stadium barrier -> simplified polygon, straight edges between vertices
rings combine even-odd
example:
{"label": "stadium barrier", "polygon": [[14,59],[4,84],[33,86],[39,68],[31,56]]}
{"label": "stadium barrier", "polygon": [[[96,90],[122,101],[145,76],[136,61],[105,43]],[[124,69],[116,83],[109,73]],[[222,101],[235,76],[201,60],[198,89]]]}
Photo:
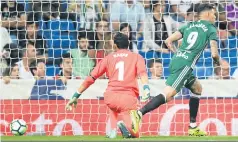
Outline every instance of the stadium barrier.
{"label": "stadium barrier", "polygon": [[[77,109],[73,112],[66,112],[65,109],[66,100],[1,100],[1,135],[11,135],[9,127],[9,123],[14,119],[18,118],[22,118],[28,123],[28,128],[27,135],[37,134],[41,134],[58,136],[63,135],[104,135],[110,131],[110,125],[107,114],[108,110],[103,100],[90,99],[92,100],[84,99],[85,100],[80,100]],[[198,123],[200,124],[200,128],[206,130],[209,135],[229,135],[238,136],[238,99],[232,98],[228,99],[202,99],[200,105],[198,117]],[[148,114],[143,118],[143,122],[141,130],[141,135],[159,135],[163,136],[176,135],[187,135],[189,121],[188,106],[188,99],[177,99]]]}
{"label": "stadium barrier", "polygon": [[[84,93],[79,101],[77,109],[73,112],[66,112],[65,107],[67,99],[71,98],[73,93],[82,81],[83,80],[69,80],[66,87],[60,80],[43,80],[39,81],[27,80],[12,80],[10,84],[5,85],[2,81],[0,85],[1,95],[1,135],[10,135],[9,123],[14,119],[21,118],[27,122],[28,126],[27,135],[41,134],[48,135],[53,135],[57,136],[62,135],[104,135],[110,131],[110,124],[108,118],[108,109],[105,105],[102,97],[107,85],[107,80],[99,80]],[[198,122],[201,128],[205,130],[211,135],[229,135],[238,136],[238,95],[237,81],[231,80],[218,81],[212,80],[201,80],[204,90],[203,97],[200,102],[200,105],[198,117]],[[177,95],[177,96],[174,100],[163,106],[144,116],[141,131],[141,135],[160,135],[164,136],[173,135],[187,135],[189,121],[188,100],[184,92]],[[164,80],[151,80],[150,83],[152,96],[161,91],[164,85]],[[36,100],[38,96],[40,100]],[[144,105],[142,102],[140,106]],[[180,97],[184,95],[186,97]]]}
{"label": "stadium barrier", "polygon": [[[76,90],[83,81],[84,80],[68,80],[66,87],[61,80],[37,80],[39,81],[31,80],[12,80],[10,84],[4,84],[2,80],[0,80],[0,88],[1,92],[0,99],[30,99],[28,98],[35,99],[70,99]],[[203,87],[202,97],[238,97],[238,90],[237,83],[238,85],[238,80],[200,80]],[[80,98],[83,99],[97,99],[103,97],[103,94],[106,89],[108,80],[99,79],[88,89],[84,93]],[[162,91],[165,86],[165,80],[150,80],[151,96],[155,96]],[[185,96],[190,95],[189,91],[185,89],[175,97],[180,97],[181,95]],[[142,89],[141,83],[138,88]],[[140,91],[142,95],[142,90],[140,90]]]}

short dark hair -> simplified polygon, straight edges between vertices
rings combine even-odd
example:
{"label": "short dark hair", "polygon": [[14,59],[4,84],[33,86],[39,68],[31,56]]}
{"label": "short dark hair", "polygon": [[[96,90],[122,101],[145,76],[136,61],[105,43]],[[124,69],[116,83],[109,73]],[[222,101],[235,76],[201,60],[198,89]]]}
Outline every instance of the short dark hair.
{"label": "short dark hair", "polygon": [[103,18],[104,19],[100,19],[96,21],[96,27],[98,27],[100,21],[101,22],[102,21],[107,22],[108,27],[109,25],[109,23],[107,19]]}
{"label": "short dark hair", "polygon": [[149,3],[151,3],[150,8],[151,11],[153,11],[155,6],[156,5],[161,1],[157,0],[153,0]]}
{"label": "short dark hair", "polygon": [[190,7],[187,11],[187,15],[188,15],[193,12],[196,13],[198,12],[198,7],[200,4],[201,3],[194,4],[192,3]]}
{"label": "short dark hair", "polygon": [[132,36],[133,32],[132,34],[132,28],[130,24],[128,23],[120,23],[120,30],[121,32],[124,28],[128,27],[129,29],[129,41],[130,41],[129,45],[129,49],[131,49],[132,51],[133,47],[132,39],[133,35]]}
{"label": "short dark hair", "polygon": [[15,66],[18,66],[18,64],[14,64],[16,63],[12,64],[8,67],[6,69],[3,73],[3,76],[10,76],[12,71]]}
{"label": "short dark hair", "polygon": [[35,42],[28,40],[27,39],[25,46],[27,46],[21,49],[21,53],[22,57],[26,55],[27,47],[29,45],[31,45],[35,47]]}
{"label": "short dark hair", "polygon": [[201,4],[200,3],[197,9],[198,14],[202,13],[200,12],[211,10],[215,8],[214,5],[205,3]]}
{"label": "short dark hair", "polygon": [[8,65],[13,64],[19,61],[20,58],[22,58],[22,54],[21,50],[18,46],[17,44],[13,43],[9,43],[7,44],[2,48],[5,50],[9,52],[10,54],[10,58],[5,58],[6,61]]}
{"label": "short dark hair", "polygon": [[149,60],[148,64],[148,68],[152,68],[155,62],[156,63],[161,63],[162,64],[161,60],[159,59],[152,59],[150,60]]}
{"label": "short dark hair", "polygon": [[28,14],[27,19],[27,23],[26,21],[27,26],[32,24],[36,24],[34,25],[39,26],[38,15],[39,14],[35,13],[32,12]]}
{"label": "short dark hair", "polygon": [[61,58],[60,60],[60,64],[62,64],[64,58],[65,59],[67,58],[72,59],[72,56],[70,52],[66,52],[68,53],[64,53]]}
{"label": "short dark hair", "polygon": [[88,31],[84,32],[80,32],[78,36],[78,40],[82,39],[83,38],[90,40],[94,40],[94,32]]}
{"label": "short dark hair", "polygon": [[129,41],[128,36],[121,33],[116,33],[115,37],[114,38],[114,42],[117,46],[119,49],[128,49],[129,43]]}
{"label": "short dark hair", "polygon": [[34,73],[33,70],[36,70],[38,64],[41,63],[45,63],[45,61],[41,59],[36,59],[38,60],[35,60],[31,63],[29,67],[32,74],[34,77]]}
{"label": "short dark hair", "polygon": [[79,40],[83,39],[81,38],[88,39],[89,43],[89,45],[88,45],[90,49],[92,49],[96,46],[95,41],[95,34],[97,33],[90,31],[85,31],[87,32],[83,31],[85,32],[79,32],[78,39]]}
{"label": "short dark hair", "polygon": [[32,40],[27,40],[26,45],[27,47],[27,45],[31,45],[35,46],[35,42],[31,41]]}

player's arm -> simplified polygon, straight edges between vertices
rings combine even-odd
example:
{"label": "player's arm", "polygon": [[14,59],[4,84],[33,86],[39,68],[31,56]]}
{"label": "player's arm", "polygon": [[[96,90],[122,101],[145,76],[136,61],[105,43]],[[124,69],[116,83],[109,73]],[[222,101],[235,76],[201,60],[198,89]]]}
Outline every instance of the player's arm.
{"label": "player's arm", "polygon": [[209,28],[209,32],[208,30],[209,34],[208,37],[210,42],[211,52],[215,67],[216,66],[220,66],[220,57],[218,51],[218,46],[217,41],[218,37],[217,36],[217,32],[216,28],[212,26],[213,27]]}
{"label": "player's arm", "polygon": [[141,82],[143,86],[143,92],[142,101],[147,101],[150,97],[150,88],[148,84],[149,84],[148,77],[146,70],[146,67],[144,59],[139,55],[138,54],[138,59],[136,67],[137,67],[137,74],[140,78]]}
{"label": "player's arm", "polygon": [[106,72],[107,58],[105,58],[99,62],[90,74],[84,81],[74,94],[72,98],[67,104],[66,106],[66,110],[72,110],[72,106],[73,104],[76,109],[76,107],[78,98],[79,98],[84,91],[94,83],[97,78],[98,78]]}
{"label": "player's arm", "polygon": [[179,31],[177,31],[174,33],[165,40],[165,43],[169,49],[173,52],[175,52],[175,50],[173,46],[173,42],[178,40],[182,38],[183,36],[181,32]]}
{"label": "player's arm", "polygon": [[220,57],[218,52],[218,48],[217,41],[215,40],[210,40],[211,53],[215,66],[220,66]]}

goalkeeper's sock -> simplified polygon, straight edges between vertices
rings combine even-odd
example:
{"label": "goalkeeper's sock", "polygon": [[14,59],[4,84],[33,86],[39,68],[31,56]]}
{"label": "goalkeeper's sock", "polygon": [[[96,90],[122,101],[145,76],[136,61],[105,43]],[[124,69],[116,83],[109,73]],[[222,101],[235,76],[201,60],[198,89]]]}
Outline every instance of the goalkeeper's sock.
{"label": "goalkeeper's sock", "polygon": [[166,103],[166,97],[162,94],[160,94],[158,95],[152,99],[151,100],[151,101],[147,103],[144,107],[139,110],[139,112],[143,113],[141,114],[143,115],[157,108],[161,105],[165,103]]}
{"label": "goalkeeper's sock", "polygon": [[198,126],[196,124],[196,119],[198,111],[199,105],[199,100],[200,100],[198,96],[197,96],[194,95],[190,97],[189,105],[190,119],[190,127],[194,128],[194,127]]}

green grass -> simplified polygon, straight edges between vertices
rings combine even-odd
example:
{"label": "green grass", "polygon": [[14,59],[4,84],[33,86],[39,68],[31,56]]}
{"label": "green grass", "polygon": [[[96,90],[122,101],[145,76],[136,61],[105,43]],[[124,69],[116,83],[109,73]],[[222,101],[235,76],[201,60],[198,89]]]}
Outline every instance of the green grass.
{"label": "green grass", "polygon": [[143,137],[136,139],[123,139],[123,138],[119,136],[115,139],[110,139],[106,138],[103,136],[2,136],[1,139],[3,141],[69,141],[67,142],[74,141],[116,141],[125,141],[123,140],[130,141],[238,141],[238,137],[232,136],[216,136],[198,137],[178,136],[157,136]]}

